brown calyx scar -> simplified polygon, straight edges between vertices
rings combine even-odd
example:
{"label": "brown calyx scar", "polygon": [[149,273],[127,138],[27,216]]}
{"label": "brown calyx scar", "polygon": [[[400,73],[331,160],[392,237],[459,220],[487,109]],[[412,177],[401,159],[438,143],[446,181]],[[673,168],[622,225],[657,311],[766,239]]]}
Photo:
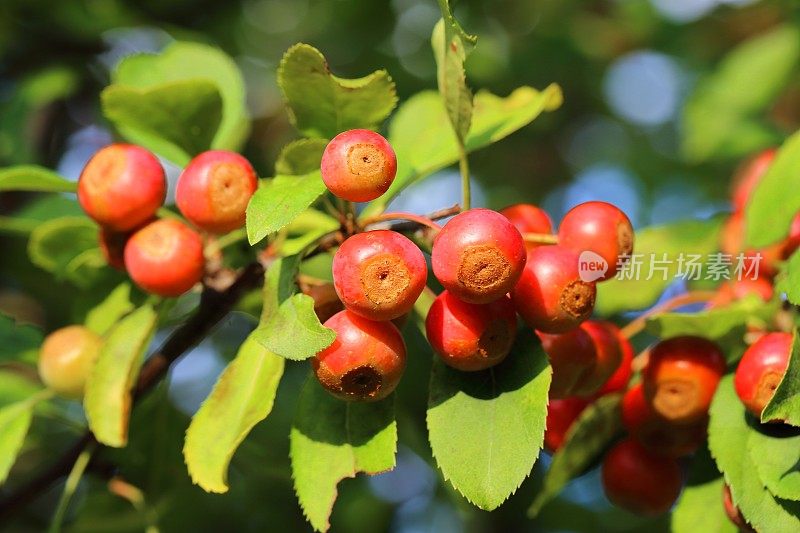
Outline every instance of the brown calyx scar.
{"label": "brown calyx scar", "polygon": [[653,401],[653,408],[661,415],[669,420],[674,420],[683,418],[691,414],[697,404],[697,388],[694,384],[687,381],[674,379],[662,382],[657,385]]}
{"label": "brown calyx scar", "polygon": [[630,226],[625,223],[619,223],[617,226],[617,240],[619,252],[619,255],[629,255],[632,253],[633,249],[634,236]]}
{"label": "brown calyx scar", "polygon": [[411,275],[406,264],[397,257],[391,254],[381,254],[367,260],[360,268],[361,275],[360,280],[363,291],[367,299],[377,306],[392,305],[405,293],[411,282]]}
{"label": "brown calyx scar", "polygon": [[355,396],[362,398],[367,397],[373,397],[380,391],[382,384],[382,375],[372,367],[368,365],[363,365],[350,370],[341,377],[341,389],[343,393]]}
{"label": "brown calyx scar", "polygon": [[348,148],[346,158],[348,169],[352,175],[368,178],[381,177],[385,172],[386,159],[383,153],[372,145],[363,143],[356,143]]}
{"label": "brown calyx scar", "polygon": [[505,321],[498,319],[490,322],[480,337],[478,343],[478,351],[481,356],[487,358],[498,358],[506,355],[510,349],[513,339],[513,335],[510,335],[508,325]]}
{"label": "brown calyx scar", "polygon": [[757,383],[754,399],[756,403],[766,405],[771,400],[783,377],[782,373],[775,371],[769,371],[764,374]]}
{"label": "brown calyx scar", "polygon": [[560,306],[568,313],[574,317],[578,318],[588,315],[593,310],[596,294],[594,287],[590,284],[579,280],[575,280],[566,285],[560,296]]}
{"label": "brown calyx scar", "polygon": [[216,165],[210,170],[209,181],[209,199],[214,212],[219,214],[234,213],[238,214],[242,212],[242,208],[249,200],[249,195],[247,189],[247,178],[241,168],[233,163],[223,162]]}
{"label": "brown calyx scar", "polygon": [[492,292],[499,287],[507,283],[511,275],[511,265],[506,257],[500,252],[496,246],[489,244],[467,246],[461,255],[457,276],[459,282],[468,289],[476,293],[483,294]]}

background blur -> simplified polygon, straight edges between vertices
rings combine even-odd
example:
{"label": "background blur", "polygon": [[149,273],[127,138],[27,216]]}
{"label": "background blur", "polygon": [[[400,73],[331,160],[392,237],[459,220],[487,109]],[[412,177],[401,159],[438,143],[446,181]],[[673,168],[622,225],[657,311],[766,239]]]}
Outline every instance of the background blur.
{"label": "background blur", "polygon": [[[776,142],[800,124],[800,78],[794,68],[773,87],[755,125],[742,123],[747,142],[701,157],[687,145],[683,108],[700,80],[719,69],[719,60],[740,43],[782,25],[800,27],[800,13],[794,0],[462,0],[456,3],[456,16],[480,41],[467,63],[469,85],[504,95],[521,84],[542,88],[555,81],[564,89],[565,105],[496,145],[470,156],[479,203],[496,209],[519,200],[543,204],[556,221],[569,207],[592,198],[616,202],[638,227],[681,218],[706,217],[726,209],[731,174],[743,155]],[[435,88],[435,66],[429,43],[431,29],[440,15],[435,0],[1,0],[0,5],[0,166],[34,162],[48,166],[75,180],[88,157],[114,137],[99,111],[98,96],[118,59],[132,52],[157,51],[174,39],[201,41],[219,46],[236,60],[246,79],[253,130],[245,152],[262,176],[270,176],[279,149],[294,137],[274,77],[283,51],[300,40],[321,49],[335,74],[352,78],[386,67],[396,82],[401,100],[421,90]],[[184,359],[173,372],[171,383],[133,418],[144,438],[119,461],[132,483],[144,489],[147,501],[143,511],[99,489],[103,482],[87,480],[70,526],[73,531],[139,531],[156,515],[162,531],[265,530],[308,529],[292,494],[288,465],[288,426],[305,367],[290,364],[269,423],[259,425],[233,461],[230,494],[212,497],[191,485],[178,454],[186,422],[252,324],[243,314]],[[540,477],[535,474],[503,508],[491,514],[469,507],[432,470],[423,427],[425,400],[410,378],[404,380],[398,419],[403,437],[397,470],[385,476],[345,481],[333,516],[334,530],[351,531],[592,531],[657,530],[666,528],[666,521],[644,522],[607,507],[594,472],[577,482],[534,523],[523,517]],[[0,231],[0,309],[29,314],[29,320],[55,327],[63,316],[17,302],[22,293],[44,300],[66,297],[36,283],[35,273],[22,274],[25,261],[14,254],[25,246]],[[458,201],[458,182],[453,173],[445,172],[407,191],[397,201],[402,208],[423,212]],[[24,530],[44,526],[58,487],[10,528]],[[22,209],[33,197],[19,193],[0,194],[0,217]],[[70,436],[41,426],[34,434],[55,446]],[[734,94],[749,92],[747,72],[727,88]],[[427,376],[427,362],[412,359],[411,375]],[[32,466],[42,457],[24,457]],[[703,120],[715,121],[712,109]],[[536,472],[548,461],[544,454]]]}

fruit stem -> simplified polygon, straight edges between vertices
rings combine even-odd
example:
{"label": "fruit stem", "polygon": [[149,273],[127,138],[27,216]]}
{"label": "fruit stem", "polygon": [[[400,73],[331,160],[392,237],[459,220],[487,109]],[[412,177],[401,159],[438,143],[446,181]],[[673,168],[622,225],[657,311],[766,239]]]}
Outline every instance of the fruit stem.
{"label": "fruit stem", "polygon": [[627,338],[632,338],[643,330],[646,325],[648,319],[656,315],[676,309],[683,306],[698,303],[705,303],[712,299],[717,293],[713,291],[691,291],[676,296],[658,305],[643,313],[620,330],[621,334]]}
{"label": "fruit stem", "polygon": [[525,243],[548,244],[558,244],[559,240],[557,235],[553,234],[541,233],[524,233],[523,236]]}
{"label": "fruit stem", "polygon": [[363,222],[365,226],[371,224],[384,221],[399,220],[406,220],[432,229],[436,231],[441,230],[441,226],[426,216],[403,212],[390,212],[373,216]]}
{"label": "fruit stem", "polygon": [[68,476],[62,493],[48,531],[51,533],[56,533],[60,531],[65,514],[72,498],[95,450],[95,444],[90,442],[79,455],[73,466]]}
{"label": "fruit stem", "polygon": [[459,141],[459,168],[461,176],[462,196],[462,204],[464,210],[469,210],[471,207],[471,188],[469,172],[469,165],[466,150],[463,144],[463,142]]}

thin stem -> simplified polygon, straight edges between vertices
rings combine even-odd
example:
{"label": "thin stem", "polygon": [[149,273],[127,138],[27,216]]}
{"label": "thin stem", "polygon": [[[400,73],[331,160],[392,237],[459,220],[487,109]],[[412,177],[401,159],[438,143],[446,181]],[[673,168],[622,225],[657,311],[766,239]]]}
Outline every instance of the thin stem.
{"label": "thin stem", "polygon": [[523,238],[526,243],[547,244],[558,244],[559,240],[557,235],[552,234],[540,233],[524,233]]}
{"label": "thin stem", "polygon": [[61,529],[62,523],[70,502],[89,463],[95,449],[95,443],[89,442],[80,454],[74,464],[66,480],[65,485],[49,528],[49,533],[58,533]]}
{"label": "thin stem", "polygon": [[643,330],[648,319],[656,315],[676,309],[691,304],[709,302],[717,293],[713,291],[692,291],[676,296],[652,308],[638,317],[622,328],[621,334],[627,338],[632,338]]}
{"label": "thin stem", "polygon": [[395,220],[406,220],[432,229],[436,231],[441,230],[441,226],[429,218],[423,215],[418,215],[410,213],[400,212],[390,212],[373,216],[362,222],[365,226],[379,222]]}
{"label": "thin stem", "polygon": [[471,207],[471,188],[469,172],[469,165],[466,150],[462,142],[459,141],[459,168],[461,176],[462,198],[462,203],[464,210],[469,210]]}

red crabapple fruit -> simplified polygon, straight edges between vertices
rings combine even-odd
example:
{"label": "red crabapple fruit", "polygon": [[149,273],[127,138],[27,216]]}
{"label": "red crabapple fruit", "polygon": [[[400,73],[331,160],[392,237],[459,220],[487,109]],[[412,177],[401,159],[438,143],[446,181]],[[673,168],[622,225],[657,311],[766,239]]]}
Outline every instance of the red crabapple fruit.
{"label": "red crabapple fruit", "polygon": [[397,169],[396,155],[387,140],[379,134],[369,130],[355,129],[341,133],[328,143],[323,153],[321,164],[322,178],[327,188],[337,197],[354,202],[366,202],[376,199],[387,191],[395,177]]}

